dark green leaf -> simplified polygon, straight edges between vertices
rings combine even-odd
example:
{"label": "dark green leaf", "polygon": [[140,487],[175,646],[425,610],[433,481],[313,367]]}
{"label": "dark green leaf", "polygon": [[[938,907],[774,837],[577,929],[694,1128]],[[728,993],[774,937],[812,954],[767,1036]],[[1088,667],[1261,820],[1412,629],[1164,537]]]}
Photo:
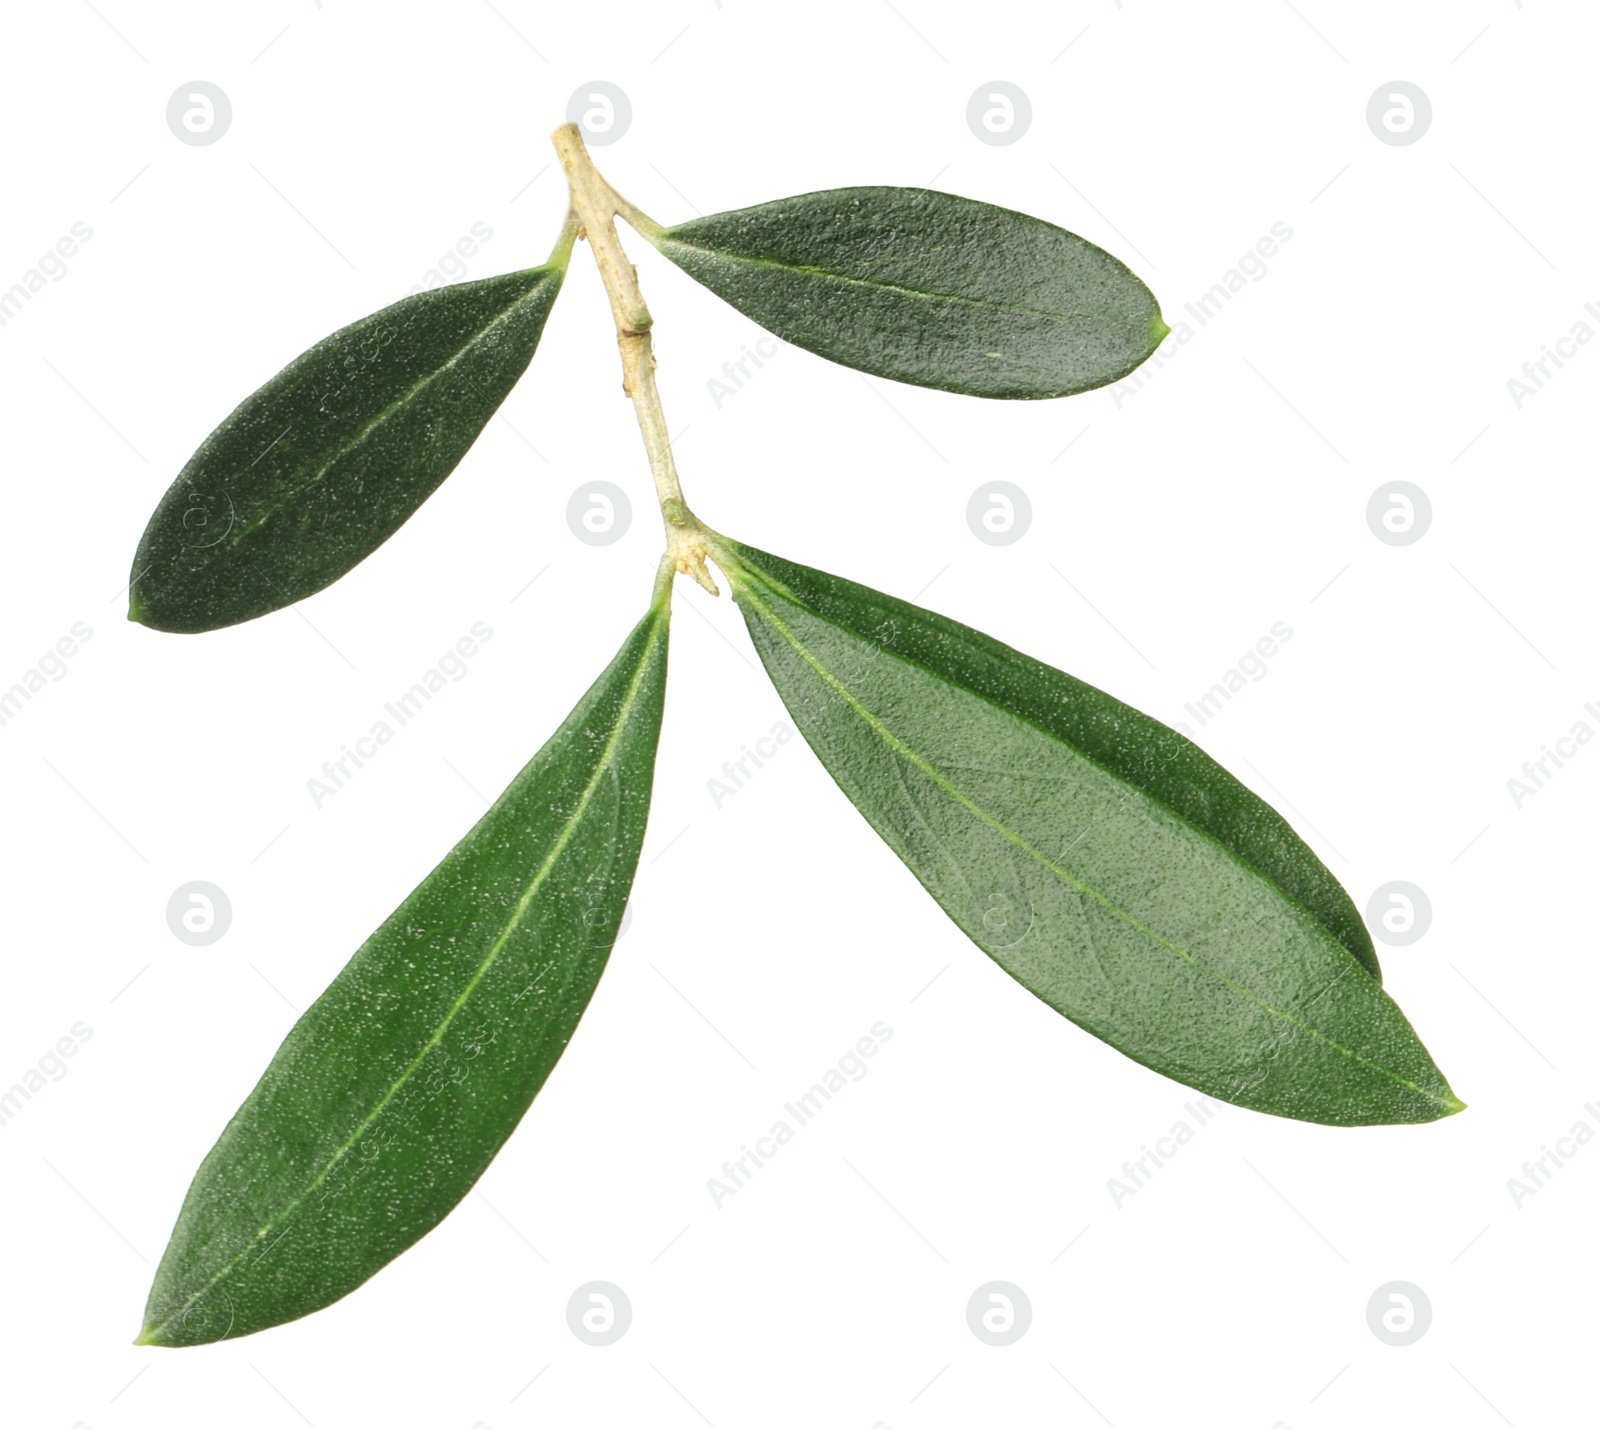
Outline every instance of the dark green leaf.
{"label": "dark green leaf", "polygon": [[243,1335],[308,1314],[346,1295],[435,1226],[475,1183],[526,1111],[574,1032],[610,954],[630,888],[646,824],[665,684],[668,613],[665,591],[602,676],[486,815],[371,937],[294,1028],[195,1176],[153,1284],[139,1343],[188,1346]]}
{"label": "dark green leaf", "polygon": [[323,589],[367,557],[405,522],[458,464],[529,363],[561,284],[563,269],[545,267],[418,293],[336,332],[302,354],[244,402],[203,442],[158,505],[138,546],[130,588],[130,618],[162,631],[195,632],[235,624],[284,607]]}
{"label": "dark green leaf", "polygon": [[1282,820],[1189,741],[1124,704],[967,627],[864,587],[719,539],[712,553],[726,569],[760,654],[789,709],[835,780],[962,930],[1010,974],[1055,1009],[1134,1059],[1217,1098],[1284,1116],[1338,1125],[1432,1121],[1462,1108],[1401,1012],[1379,986],[1369,944],[1349,899]]}
{"label": "dark green leaf", "polygon": [[666,256],[743,313],[789,342],[844,365],[908,383],[990,398],[1046,398],[1081,392],[1119,379],[1148,358],[1168,331],[1152,293],[1122,262],[1084,239],[1035,217],[953,195],[912,188],[865,187],[817,192],[699,219],[645,234]]}

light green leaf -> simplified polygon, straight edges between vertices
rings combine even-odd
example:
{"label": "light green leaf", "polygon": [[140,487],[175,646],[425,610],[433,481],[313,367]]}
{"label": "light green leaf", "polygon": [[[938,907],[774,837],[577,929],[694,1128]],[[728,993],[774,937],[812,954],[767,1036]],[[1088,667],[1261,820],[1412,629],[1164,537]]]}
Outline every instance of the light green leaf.
{"label": "light green leaf", "polygon": [[626,904],[646,824],[666,676],[668,613],[666,590],[565,722],[482,819],[370,938],[295,1027],[202,1164],[188,1193],[151,1291],[139,1343],[179,1346],[240,1336],[308,1314],[346,1295],[435,1226],[470,1189],[516,1126],[568,1043],[605,967]]}
{"label": "light green leaf", "polygon": [[665,256],[753,320],[790,342],[843,365],[898,381],[989,398],[1048,398],[1079,392],[1115,381],[1147,359],[1168,332],[1153,294],[1123,263],[1088,241],[1035,217],[954,195],[914,188],[862,187],[817,192],[693,220],[667,229],[640,228]]}
{"label": "light green leaf", "polygon": [[1301,1120],[1341,1125],[1432,1121],[1462,1108],[1400,1010],[1382,990],[1353,905],[1287,824],[1189,741],[1101,692],[964,626],[866,588],[716,537],[710,550],[726,571],[762,659],[796,721],[841,788],[962,930],[1012,976],[1059,1012],[1145,1065],[1225,1101]]}
{"label": "light green leaf", "polygon": [[306,351],[237,407],[194,453],[153,513],[135,554],[130,585],[130,618],[160,630],[195,633],[245,621],[301,600],[343,576],[393,535],[459,463],[530,362],[565,271],[549,266],[417,293],[340,330]]}

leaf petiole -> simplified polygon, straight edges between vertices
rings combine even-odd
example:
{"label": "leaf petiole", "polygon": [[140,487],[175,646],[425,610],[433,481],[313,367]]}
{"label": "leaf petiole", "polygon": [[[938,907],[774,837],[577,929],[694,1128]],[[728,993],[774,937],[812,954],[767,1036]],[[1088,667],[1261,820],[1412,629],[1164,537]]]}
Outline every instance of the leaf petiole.
{"label": "leaf petiole", "polygon": [[547,260],[546,266],[558,269],[564,273],[569,264],[572,251],[579,232],[579,223],[575,214],[569,209],[562,228]]}

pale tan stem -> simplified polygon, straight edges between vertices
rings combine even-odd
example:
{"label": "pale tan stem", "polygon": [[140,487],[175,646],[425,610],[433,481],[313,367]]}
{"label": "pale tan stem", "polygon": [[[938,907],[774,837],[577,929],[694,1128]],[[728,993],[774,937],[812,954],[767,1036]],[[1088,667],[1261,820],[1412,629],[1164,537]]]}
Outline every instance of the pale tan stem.
{"label": "pale tan stem", "polygon": [[622,362],[624,391],[633,403],[653,475],[667,537],[667,554],[679,572],[687,573],[713,595],[719,592],[706,566],[699,525],[684,500],[654,373],[655,364],[650,333],[652,319],[639,288],[636,271],[623,249],[613,221],[619,213],[640,226],[654,227],[653,221],[622,199],[593,166],[577,124],[566,124],[551,136],[569,183],[572,216],[577,221],[579,237],[586,238],[597,263],[613,313]]}

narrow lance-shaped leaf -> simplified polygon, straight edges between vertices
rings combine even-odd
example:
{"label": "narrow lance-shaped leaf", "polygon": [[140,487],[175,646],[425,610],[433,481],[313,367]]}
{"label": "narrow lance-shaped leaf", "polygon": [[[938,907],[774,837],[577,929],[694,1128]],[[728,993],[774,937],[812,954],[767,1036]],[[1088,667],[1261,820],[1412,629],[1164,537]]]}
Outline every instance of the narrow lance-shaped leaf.
{"label": "narrow lance-shaped leaf", "polygon": [[726,301],[783,339],[843,365],[907,383],[989,398],[1049,398],[1079,392],[1115,381],[1147,359],[1168,332],[1153,294],[1121,261],[1079,236],[1032,216],[954,195],[914,188],[862,187],[816,192],[661,228],[641,224],[641,231],[663,254]]}
{"label": "narrow lance-shaped leaf", "polygon": [[369,939],[295,1027],[197,1172],[154,1280],[139,1343],[182,1346],[240,1336],[308,1314],[346,1295],[435,1226],[470,1189],[514,1129],[564,1050],[596,986],[617,935],[646,825],[665,685],[668,615],[664,593],[570,716],[475,827]]}
{"label": "narrow lance-shaped leaf", "polygon": [[530,362],[562,280],[562,267],[548,266],[417,293],[332,334],[302,354],[236,408],[198,448],[156,508],[137,548],[130,586],[130,618],[157,629],[196,633],[249,620],[308,597],[344,575],[396,532],[458,464]]}
{"label": "narrow lance-shaped leaf", "polygon": [[839,785],[961,929],[1013,977],[1059,1012],[1145,1065],[1224,1101],[1302,1120],[1342,1125],[1431,1121],[1462,1108],[1410,1025],[1376,980],[1369,942],[1346,895],[1280,818],[1182,736],[1100,692],[967,627],[861,586],[719,539],[711,549],[727,572],[763,661],[799,726]]}

